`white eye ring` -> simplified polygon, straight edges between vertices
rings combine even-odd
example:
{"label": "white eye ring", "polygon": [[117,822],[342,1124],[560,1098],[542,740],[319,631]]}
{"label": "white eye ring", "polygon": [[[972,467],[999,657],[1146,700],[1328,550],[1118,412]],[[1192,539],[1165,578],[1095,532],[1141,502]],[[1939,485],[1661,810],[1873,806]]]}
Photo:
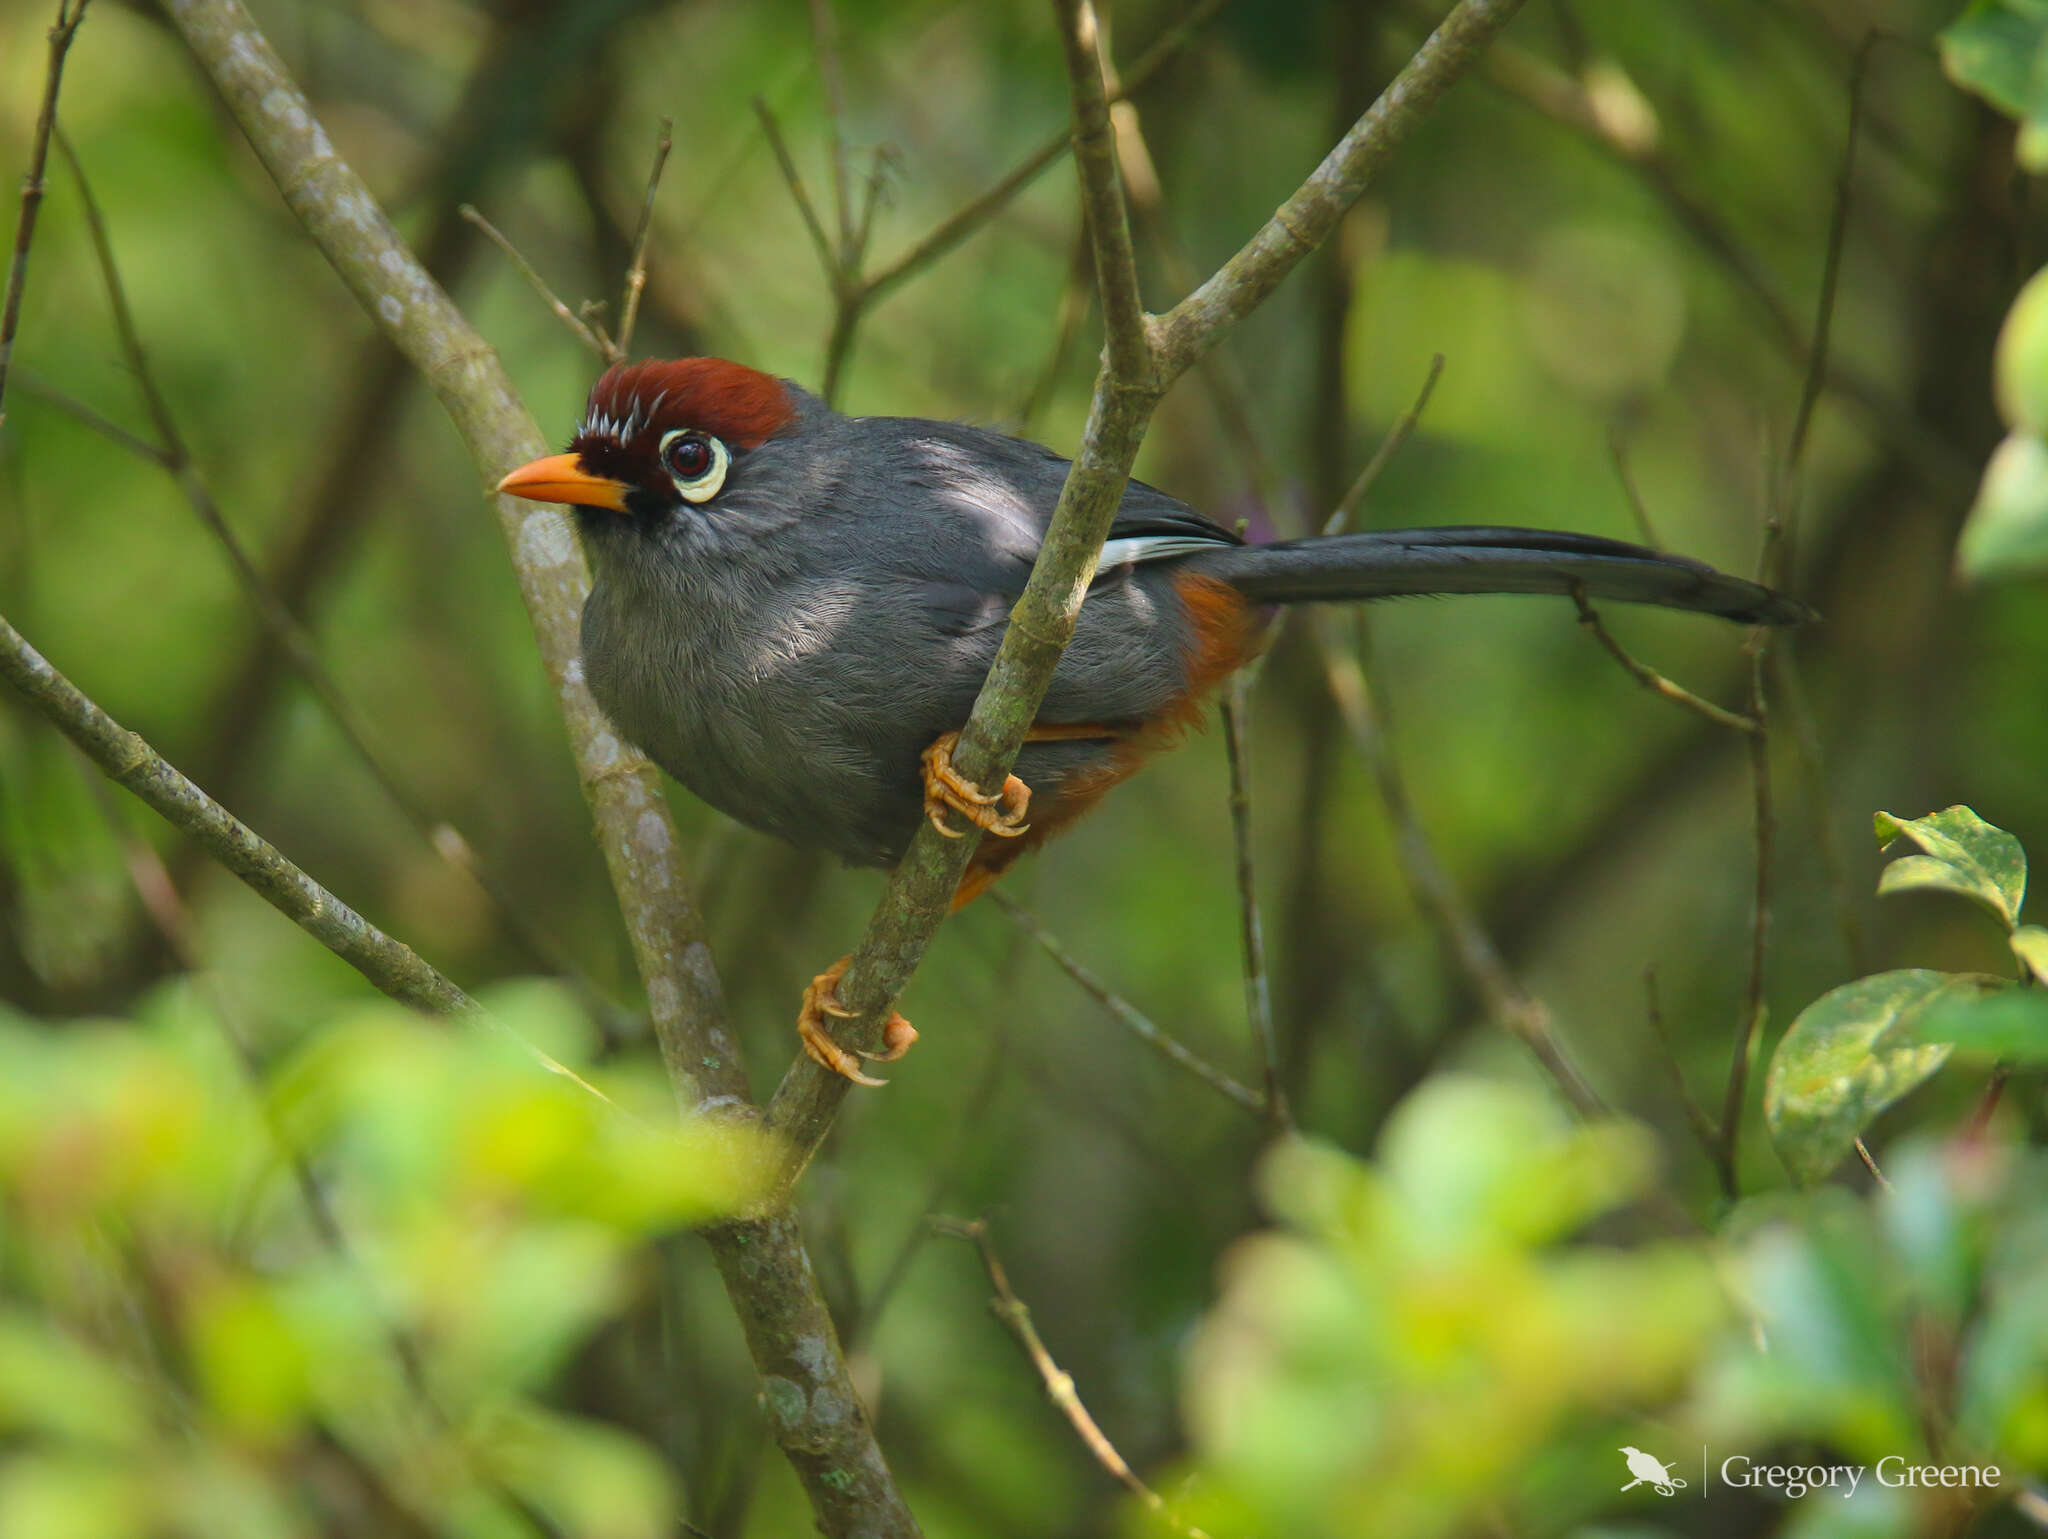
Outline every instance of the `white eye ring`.
{"label": "white eye ring", "polygon": [[[722,441],[716,437],[693,429],[670,430],[660,441],[658,452],[661,463],[681,496],[690,503],[701,504],[715,496],[724,483],[731,460],[730,452]],[[672,456],[701,447],[708,452],[708,458],[694,474],[682,473]]]}

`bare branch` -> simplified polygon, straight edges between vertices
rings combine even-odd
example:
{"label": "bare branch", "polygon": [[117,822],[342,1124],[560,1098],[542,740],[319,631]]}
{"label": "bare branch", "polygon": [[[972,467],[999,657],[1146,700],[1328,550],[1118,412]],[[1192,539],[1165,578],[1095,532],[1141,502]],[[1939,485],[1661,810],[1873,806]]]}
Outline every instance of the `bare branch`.
{"label": "bare branch", "polygon": [[1520,8],[1520,0],[1460,0],[1384,92],[1255,236],[1212,277],[1156,323],[1159,358],[1171,378],[1203,357],[1227,329],[1261,303],[1306,255],[1318,247],[1445,90],[1475,63],[1487,46]]}
{"label": "bare branch", "polygon": [[828,279],[838,294],[842,277],[841,263],[825,231],[778,122],[765,100],[758,96],[753,99],[753,106],[762,124],[786,184],[799,210]]}
{"label": "bare branch", "polygon": [[[446,856],[447,844],[435,834],[444,824],[413,797],[374,746],[371,730],[319,656],[312,637],[289,610],[224,517],[196,463],[152,367],[132,311],[101,208],[78,156],[60,127],[55,139],[74,179],[124,355],[142,393],[162,447],[154,449],[92,412],[80,417],[170,473],[204,529],[225,552],[236,579],[263,624],[373,780],[419,836]],[[509,934],[539,965],[571,982],[584,996],[603,1008],[616,1009],[577,965],[535,925],[527,921],[505,887],[472,855],[457,864],[476,882]],[[456,842],[467,852],[467,843],[450,828]]]}
{"label": "bare branch", "polygon": [[5,393],[25,289],[28,262],[40,208],[45,193],[48,150],[55,126],[57,107],[65,59],[90,0],[79,0],[74,9],[68,0],[59,0],[56,18],[48,34],[49,48],[43,94],[35,125],[4,300],[0,300],[0,423],[5,421]]}
{"label": "bare branch", "polygon": [[841,265],[851,260],[856,235],[851,194],[851,178],[844,122],[845,115],[844,86],[837,43],[836,20],[830,0],[811,0],[809,5],[814,47],[829,127],[833,189],[839,236],[837,248]]}
{"label": "bare branch", "polygon": [[1716,1159],[1721,1135],[1712,1120],[1691,1093],[1662,1013],[1654,967],[1646,967],[1644,974],[1647,1019],[1693,1133],[1710,1159]]}
{"label": "bare branch", "polygon": [[[1435,926],[1496,1024],[1523,1040],[1575,1108],[1587,1117],[1605,1114],[1604,1105],[1555,1039],[1548,1007],[1523,986],[1457,890],[1414,811],[1404,779],[1389,744],[1362,660],[1369,647],[1370,623],[1362,612],[1354,616],[1351,646],[1341,639],[1335,614],[1317,614],[1312,622],[1328,685],[1344,725],[1372,776],[1394,830],[1403,872],[1419,909]],[[1442,356],[1437,354],[1414,403],[1389,433],[1343,500],[1354,502],[1414,430],[1441,374]],[[1349,520],[1342,502],[1324,525],[1325,532],[1337,533]]]}
{"label": "bare branch", "polygon": [[[1418,905],[1447,941],[1452,955],[1496,1023],[1524,1041],[1578,1112],[1587,1117],[1606,1115],[1607,1109],[1556,1039],[1549,1008],[1521,983],[1457,890],[1415,812],[1398,765],[1387,742],[1362,665],[1355,652],[1338,643],[1330,617],[1324,620],[1323,650],[1327,681],[1346,727],[1374,779],[1393,826],[1402,869]],[[1361,636],[1365,622],[1357,617]]]}
{"label": "bare branch", "polygon": [[1073,101],[1074,142],[1105,325],[1107,356],[1112,373],[1134,383],[1146,380],[1155,364],[1149,341],[1100,56],[1097,20],[1092,0],[1054,0]]}
{"label": "bare branch", "polygon": [[[881,164],[879,156],[852,245],[826,264],[835,292],[835,317],[827,345],[822,392],[829,404],[836,401],[837,386],[861,319],[875,303],[944,256],[1006,206],[1017,194],[1072,147],[1072,134],[1064,131],[1050,137],[1009,172],[884,266],[863,277],[862,271]],[[1129,73],[1126,83],[1108,94],[1112,106],[1145,86],[1186,44],[1198,28],[1215,14],[1227,0],[1198,0],[1181,19],[1158,38]]]}
{"label": "bare branch", "polygon": [[1856,153],[1863,117],[1863,91],[1870,55],[1881,34],[1874,30],[1866,33],[1857,50],[1850,78],[1849,119],[1828,234],[1807,371],[1786,452],[1786,475],[1798,475],[1814,412],[1827,383],[1831,326],[1846,235]]}
{"label": "bare branch", "polygon": [[990,1301],[993,1314],[1009,1330],[1044,1385],[1049,1399],[1061,1411],[1096,1461],[1152,1513],[1187,1539],[1209,1539],[1204,1531],[1175,1519],[1163,1498],[1146,1485],[1131,1469],[1081,1402],[1071,1376],[1059,1368],[1034,1328],[1029,1309],[1013,1291],[983,1220],[964,1221],[936,1215],[931,1222],[939,1233],[975,1244],[996,1297]]}
{"label": "bare branch", "polygon": [[1627,448],[1619,422],[1610,422],[1607,436],[1610,458],[1643,544],[1653,550],[1663,548],[1651,521],[1647,506],[1633,475],[1627,456]]}
{"label": "bare branch", "polygon": [[496,227],[472,205],[462,204],[459,211],[462,217],[476,227],[504,254],[543,302],[571,331],[583,345],[608,364],[618,361],[618,353],[558,297],[538,271]]}
{"label": "bare branch", "polygon": [[1266,1115],[1277,1130],[1291,1127],[1293,1120],[1282,1085],[1262,922],[1257,897],[1251,833],[1250,774],[1246,744],[1249,715],[1245,673],[1239,673],[1230,680],[1221,707],[1230,782],[1230,800],[1247,1014],[1260,1053],[1264,1076]]}
{"label": "bare branch", "polygon": [[1768,721],[1764,684],[1765,645],[1761,632],[1753,644],[1749,714],[1757,729],[1748,738],[1754,818],[1754,871],[1750,957],[1744,995],[1737,1024],[1719,1124],[1721,1139],[1716,1165],[1724,1196],[1732,1198],[1739,1194],[1739,1142],[1748,1081],[1765,1017],[1764,974],[1768,930],[1771,868],[1775,828],[1769,756]]}
{"label": "bare branch", "polygon": [[368,922],[203,792],[136,734],[120,726],[48,662],[5,620],[0,618],[0,675],[107,775],[192,838],[266,900],[393,999],[434,1014],[465,1014],[476,1010],[474,1001],[413,951]]}
{"label": "bare branch", "polygon": [[1762,730],[1758,722],[1746,716],[1725,709],[1684,688],[1633,657],[1607,632],[1598,614],[1586,597],[1582,584],[1573,583],[1571,593],[1580,620],[1605,650],[1643,687],[1725,728],[1752,735]]}
{"label": "bare branch", "polygon": [[1268,1117],[1267,1099],[1200,1057],[1101,981],[1022,905],[998,888],[990,890],[989,899],[1003,909],[1073,981],[1098,1002],[1121,1025],[1172,1064],[1188,1072],[1244,1110],[1261,1119]]}
{"label": "bare branch", "polygon": [[673,119],[664,116],[661,120],[654,158],[650,169],[640,214],[631,243],[632,256],[625,280],[616,350],[622,361],[629,353],[647,277],[646,258],[656,197],[673,141]]}
{"label": "bare branch", "polygon": [[[651,763],[621,747],[582,681],[576,622],[589,579],[571,530],[560,513],[501,496],[495,503],[549,676],[556,689],[643,980],[664,1059],[684,1105],[748,1115],[747,1083],[697,909],[680,863],[680,845]],[[339,158],[307,101],[238,0],[165,0],[167,9],[300,221],[369,313],[436,391],[469,446],[485,484],[545,452],[545,442],[490,349],[420,266],[355,173]],[[918,1526],[893,1483],[850,1379],[794,1220],[786,1211],[721,1226],[707,1235],[763,1384],[786,1386],[787,1404],[765,1393],[777,1439],[803,1483],[820,1527],[828,1534],[916,1535]]]}
{"label": "bare branch", "polygon": [[1420,391],[1410,407],[1391,429],[1347,490],[1323,525],[1322,534],[1333,535],[1344,532],[1349,526],[1364,498],[1385,467],[1413,433],[1433,394],[1445,366],[1445,354],[1435,353]]}
{"label": "bare branch", "polygon": [[[1576,134],[1633,171],[1666,208],[1676,224],[1713,259],[1757,309],[1772,340],[1795,365],[1806,368],[1814,353],[1773,272],[1711,205],[1687,188],[1669,159],[1658,149],[1654,133],[1644,133],[1631,115],[1604,107],[1584,84],[1510,43],[1489,51],[1479,70],[1484,81]],[[1945,491],[1974,483],[1978,468],[1956,449],[1920,424],[1917,414],[1890,389],[1847,363],[1830,370],[1832,388],[1863,410],[1881,431],[1886,442],[1935,490]]]}
{"label": "bare branch", "polygon": [[[1163,321],[1146,326],[1129,368],[1121,364],[1130,344],[1112,345],[1096,383],[1087,424],[1034,568],[952,760],[957,771],[977,784],[1001,784],[1033,720],[1074,624],[1153,408],[1168,384],[1212,347],[1226,329],[1256,305],[1328,231],[1438,96],[1518,8],[1519,0],[1461,0],[1443,26],[1258,238]],[[836,992],[853,1014],[839,1034],[844,1046],[878,1049],[883,1025],[947,910],[978,837],[947,839],[922,825],[889,881]],[[1101,220],[1122,209],[1114,169],[1101,73],[1084,27],[1080,0],[1055,0],[1068,71],[1088,207],[1100,213],[1093,235],[1105,308],[1127,306],[1137,294],[1135,272],[1105,270],[1131,251],[1128,228],[1102,229]],[[848,1088],[848,1082],[800,1056],[777,1090],[767,1116],[791,1146],[785,1180],[793,1182],[814,1153]],[[1530,1040],[1548,1047],[1562,1064],[1545,1032],[1531,1031]]]}

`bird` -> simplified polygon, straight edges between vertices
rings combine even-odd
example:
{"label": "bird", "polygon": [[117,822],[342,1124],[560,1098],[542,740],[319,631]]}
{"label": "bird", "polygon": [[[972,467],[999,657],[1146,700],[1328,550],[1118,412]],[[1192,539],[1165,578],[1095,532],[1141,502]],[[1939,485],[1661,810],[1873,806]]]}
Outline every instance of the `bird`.
{"label": "bird", "polygon": [[[1587,534],[1481,525],[1349,533],[1256,544],[1144,481],[1129,481],[1066,648],[1010,776],[994,790],[974,785],[952,766],[951,755],[1035,560],[1070,463],[1050,448],[977,425],[920,418],[844,415],[798,384],[726,359],[699,357],[613,364],[596,382],[565,453],[538,458],[503,477],[498,492],[573,509],[593,574],[580,628],[584,679],[617,730],[702,800],[751,828],[862,867],[894,864],[923,820],[954,837],[968,824],[985,832],[953,899],[956,910],[1199,722],[1208,696],[1264,649],[1278,605],[1424,594],[1552,593],[1690,609],[1746,624],[1786,625],[1811,617],[1802,603],[1694,560]],[[797,1034],[817,1063],[860,1084],[879,1084],[859,1063],[899,1059],[917,1034],[899,1014],[886,1025],[881,1051],[855,1056],[830,1037],[842,957],[805,988]]]}
{"label": "bird", "polygon": [[1676,1489],[1685,1487],[1687,1483],[1683,1478],[1672,1475],[1666,1465],[1645,1451],[1626,1445],[1617,1450],[1624,1453],[1629,1471],[1634,1478],[1620,1490],[1624,1492],[1644,1483],[1652,1484],[1662,1495],[1672,1495]]}

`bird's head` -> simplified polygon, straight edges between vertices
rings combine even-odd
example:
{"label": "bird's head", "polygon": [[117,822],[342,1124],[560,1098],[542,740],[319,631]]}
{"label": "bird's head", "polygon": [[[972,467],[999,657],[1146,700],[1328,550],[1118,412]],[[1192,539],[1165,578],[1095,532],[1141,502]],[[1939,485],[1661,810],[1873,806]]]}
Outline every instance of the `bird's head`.
{"label": "bird's head", "polygon": [[699,509],[709,514],[742,476],[740,465],[748,455],[796,421],[801,406],[797,391],[770,375],[716,358],[688,358],[611,366],[593,386],[584,415],[566,453],[537,459],[505,476],[496,490],[539,501],[574,505],[586,529],[602,538],[614,532],[663,533]]}

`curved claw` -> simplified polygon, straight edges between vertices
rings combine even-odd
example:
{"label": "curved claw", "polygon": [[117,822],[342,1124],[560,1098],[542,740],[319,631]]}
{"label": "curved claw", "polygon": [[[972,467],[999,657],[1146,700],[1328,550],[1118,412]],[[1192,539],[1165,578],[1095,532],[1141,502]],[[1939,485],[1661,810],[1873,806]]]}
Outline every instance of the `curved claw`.
{"label": "curved claw", "polygon": [[960,734],[948,731],[936,739],[922,754],[926,815],[940,835],[951,838],[964,837],[964,833],[949,826],[944,814],[954,811],[972,824],[997,837],[1016,838],[1030,828],[1023,820],[1030,802],[1031,790],[1017,775],[1008,775],[999,793],[986,792],[955,770],[950,759]]}
{"label": "curved claw", "polygon": [[856,1014],[842,1005],[836,997],[836,986],[851,960],[849,954],[815,977],[805,989],[796,1028],[806,1054],[823,1067],[857,1084],[876,1088],[888,1082],[862,1072],[859,1061],[890,1062],[902,1057],[919,1036],[914,1027],[899,1013],[893,1012],[884,1027],[884,1050],[855,1054],[840,1046],[826,1029],[824,1017],[848,1018]]}

